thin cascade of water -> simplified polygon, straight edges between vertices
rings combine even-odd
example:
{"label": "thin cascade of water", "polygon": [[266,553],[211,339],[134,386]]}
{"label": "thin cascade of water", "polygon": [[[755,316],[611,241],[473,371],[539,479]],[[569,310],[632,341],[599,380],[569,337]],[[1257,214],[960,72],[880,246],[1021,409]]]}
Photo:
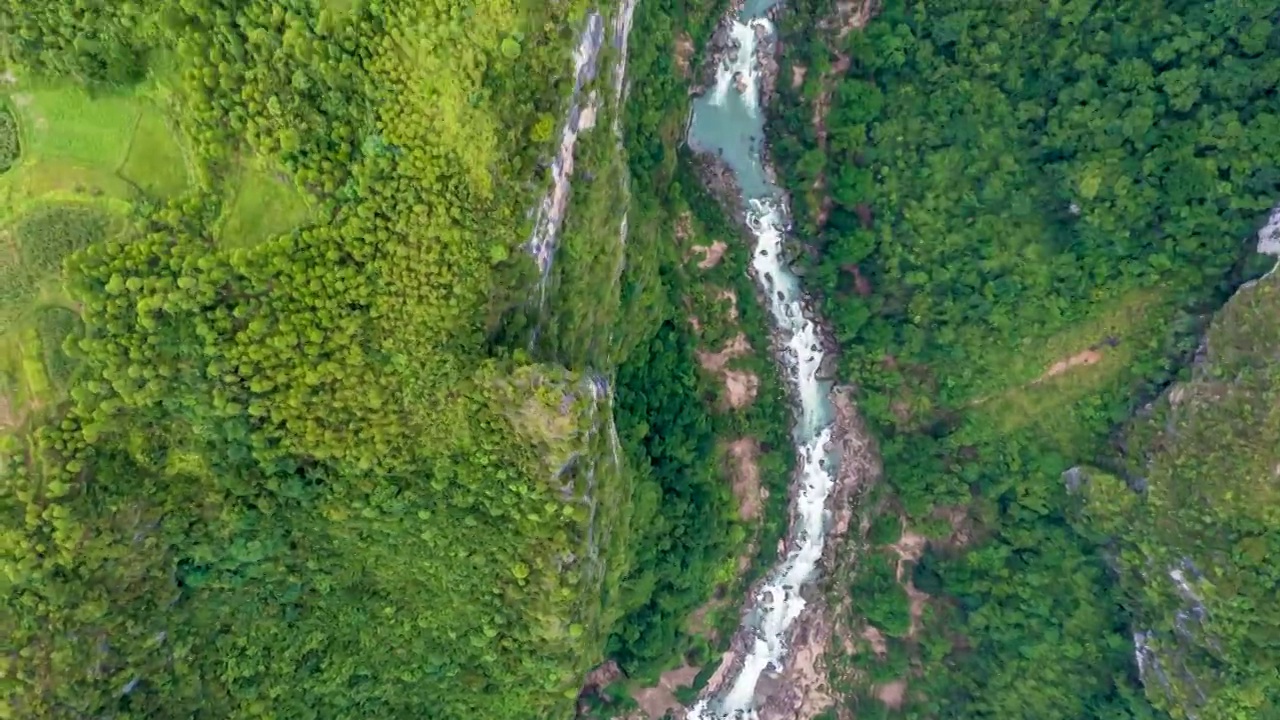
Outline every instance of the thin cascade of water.
{"label": "thin cascade of water", "polygon": [[527,245],[529,253],[534,257],[540,272],[538,287],[541,304],[545,304],[547,285],[559,239],[559,233],[569,201],[571,180],[574,169],[574,151],[579,134],[594,124],[595,104],[590,99],[584,107],[580,97],[583,88],[596,77],[598,59],[603,39],[604,29],[603,19],[598,12],[591,11],[574,52],[574,87],[566,120],[561,131],[559,146],[551,167],[552,185],[537,208],[532,235]]}

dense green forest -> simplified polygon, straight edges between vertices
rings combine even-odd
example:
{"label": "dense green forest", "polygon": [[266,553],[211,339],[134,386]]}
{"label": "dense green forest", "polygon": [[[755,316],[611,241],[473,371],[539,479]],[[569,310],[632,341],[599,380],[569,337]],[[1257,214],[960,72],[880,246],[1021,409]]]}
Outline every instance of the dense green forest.
{"label": "dense green forest", "polygon": [[[573,40],[587,10],[585,2],[262,2],[101,3],[71,1],[0,6],[7,72],[0,138],[5,159],[0,420],[5,431],[0,486],[1,629],[6,641],[3,716],[420,717],[522,718],[569,714],[584,670],[601,656],[625,564],[632,475],[610,447],[610,396],[586,367],[492,342],[506,314],[529,295],[526,214],[541,185],[537,171],[562,108]],[[656,328],[661,320],[637,314],[630,326]]]}
{"label": "dense green forest", "polygon": [[[1117,427],[1176,376],[1197,345],[1206,314],[1265,265],[1246,256],[1253,235],[1280,194],[1280,102],[1272,90],[1280,76],[1276,2],[1057,2],[1040,4],[886,0],[863,31],[829,2],[789,2],[781,21],[785,49],[771,127],[773,156],[791,193],[800,237],[815,249],[802,268],[842,348],[842,376],[859,387],[859,403],[882,441],[886,479],[874,511],[900,516],[929,542],[921,557],[908,563],[910,587],[927,595],[915,628],[903,624],[911,602],[871,554],[832,591],[889,640],[879,653],[864,645],[833,672],[859,717],[1052,718],[1151,718],[1176,709],[1148,679],[1145,699],[1130,635],[1148,605],[1118,585],[1098,532],[1074,522],[1073,501],[1059,476],[1076,462],[1108,464]],[[1201,718],[1265,717],[1270,709],[1266,674],[1214,665],[1231,690]],[[1212,530],[1151,511],[1152,522],[1209,542]],[[908,681],[904,697],[885,705],[876,690],[895,678]],[[1121,533],[1148,550],[1161,540]],[[1208,465],[1188,483],[1219,477]],[[1212,662],[1239,663],[1224,647]]]}
{"label": "dense green forest", "polygon": [[[614,95],[613,5],[525,0],[0,0],[0,690],[0,717],[548,718],[632,709],[628,693],[680,665],[699,669],[682,702],[706,682],[738,619],[743,590],[770,562],[787,523],[788,408],[738,230],[705,189],[682,137],[701,55],[726,2],[638,1],[623,106]],[[812,248],[798,266],[841,347],[841,379],[851,384],[884,452],[885,482],[867,497],[868,531],[828,583],[854,649],[830,648],[838,717],[1121,719],[1268,717],[1277,712],[1272,510],[1275,276],[1242,291],[1208,328],[1211,312],[1265,266],[1245,246],[1280,194],[1280,33],[1275,0],[1004,2],[885,0],[864,31],[854,5],[793,0],[781,10],[782,68],[769,126],[772,156],[792,197],[798,237]],[[545,294],[525,248],[573,85],[574,47],[591,11],[605,14],[598,70],[583,89],[601,117],[577,139],[575,184]],[[742,338],[726,368],[754,379],[749,399],[736,403],[706,357]],[[759,507],[745,513],[731,442],[753,448]],[[595,698],[578,699],[584,672],[613,658],[625,677]]]}
{"label": "dense green forest", "polygon": [[[737,621],[742,588],[769,559],[786,525],[787,406],[738,245],[715,268],[693,269],[691,247],[734,232],[699,184],[679,139],[691,76],[675,66],[677,36],[703,45],[724,3],[641,2],[629,63],[641,77],[624,111],[610,92],[620,49],[606,40],[584,96],[601,97],[599,129],[579,136],[574,185],[556,262],[540,299],[524,244],[572,82],[573,49],[589,12],[615,9],[577,2],[322,2],[287,0],[0,4],[4,62],[0,108],[0,532],[0,629],[12,653],[2,667],[0,716],[421,717],[569,717],[586,669],[608,655],[641,685],[680,663],[706,664]],[[758,378],[752,403],[729,408],[717,378],[699,365],[698,354],[741,332],[754,348],[732,366]],[[757,515],[743,517],[729,488],[726,441],[750,438],[769,498]]]}

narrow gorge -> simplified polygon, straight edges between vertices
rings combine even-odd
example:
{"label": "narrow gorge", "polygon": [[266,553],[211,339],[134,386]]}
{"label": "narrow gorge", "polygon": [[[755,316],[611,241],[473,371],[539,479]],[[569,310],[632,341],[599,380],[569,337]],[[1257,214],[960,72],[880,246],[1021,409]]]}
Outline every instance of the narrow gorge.
{"label": "narrow gorge", "polygon": [[[763,111],[776,75],[776,37],[771,15],[773,0],[750,0],[728,17],[721,29],[724,57],[714,58],[714,81],[703,96],[695,99],[688,129],[688,145],[705,159],[706,175],[733,180],[711,184],[716,191],[734,193],[720,200],[734,209],[753,248],[749,271],[771,320],[774,351],[793,400],[792,438],[798,461],[791,485],[791,520],[780,561],[750,592],[739,631],[697,704],[688,714],[689,720],[759,717],[759,709],[773,693],[765,690],[766,680],[783,674],[800,620],[815,611],[810,605],[833,518],[832,504],[842,459],[837,449],[837,414],[833,399],[834,347],[790,266],[788,256],[789,211],[785,192],[775,184],[767,153]],[[857,425],[850,421],[843,430],[850,431]]]}

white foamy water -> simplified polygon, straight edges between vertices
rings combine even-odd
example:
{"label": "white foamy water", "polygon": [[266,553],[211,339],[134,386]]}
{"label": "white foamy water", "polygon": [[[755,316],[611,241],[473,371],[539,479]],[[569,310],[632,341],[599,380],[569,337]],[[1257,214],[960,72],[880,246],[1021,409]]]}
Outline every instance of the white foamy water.
{"label": "white foamy water", "polygon": [[1280,205],[1277,205],[1272,211],[1267,222],[1257,235],[1257,253],[1280,257]]}
{"label": "white foamy water", "polygon": [[732,24],[730,34],[740,50],[731,58],[726,58],[718,69],[711,100],[714,105],[723,106],[731,90],[737,93],[740,86],[742,100],[748,111],[754,114],[758,107],[759,99],[759,74],[755,65],[755,50],[758,44],[757,30],[766,35],[771,35],[773,31],[772,23],[766,18],[754,18],[744,22],[736,21]]}
{"label": "white foamy water", "polygon": [[753,607],[744,617],[741,631],[749,637],[740,669],[719,688],[717,695],[702,698],[687,716],[688,720],[717,720],[723,718],[756,718],[755,697],[760,678],[769,670],[781,670],[788,651],[786,642],[790,629],[807,605],[800,591],[815,579],[829,524],[826,503],[835,483],[834,464],[828,449],[834,427],[834,414],[829,395],[832,386],[818,377],[825,355],[818,326],[806,311],[799,282],[784,261],[783,249],[787,230],[787,212],[781,191],[769,182],[761,154],[762,123],[758,113],[760,78],[756,58],[758,41],[772,33],[772,25],[763,17],[747,17],[734,22],[730,31],[738,46],[735,56],[721,63],[711,95],[696,102],[690,142],[701,151],[718,153],[735,172],[748,206],[747,221],[755,241],[751,265],[782,345],[779,361],[790,380],[799,406],[793,433],[799,463],[792,494],[793,502],[788,554],[754,590]]}

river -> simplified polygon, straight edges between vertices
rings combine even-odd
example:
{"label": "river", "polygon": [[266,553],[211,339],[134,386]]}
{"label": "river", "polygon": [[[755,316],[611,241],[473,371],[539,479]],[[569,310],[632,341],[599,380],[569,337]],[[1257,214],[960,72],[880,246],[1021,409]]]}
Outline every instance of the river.
{"label": "river", "polygon": [[692,708],[687,720],[756,717],[756,687],[767,670],[781,671],[786,656],[789,631],[806,606],[800,591],[815,579],[830,521],[826,503],[835,485],[835,458],[828,448],[836,423],[829,382],[818,379],[825,355],[819,327],[805,307],[799,281],[783,261],[783,246],[788,228],[785,194],[773,183],[764,158],[764,120],[761,110],[761,74],[757,59],[758,46],[771,38],[775,30],[765,14],[777,0],[748,0],[730,28],[739,48],[717,68],[715,87],[695,101],[687,140],[695,151],[717,154],[735,175],[747,212],[747,223],[754,237],[753,276],[769,306],[782,365],[798,409],[792,432],[799,463],[791,495],[793,504],[787,554],[758,586],[739,632],[745,634],[744,657],[725,657],[725,662],[740,663],[735,676],[728,677]]}

